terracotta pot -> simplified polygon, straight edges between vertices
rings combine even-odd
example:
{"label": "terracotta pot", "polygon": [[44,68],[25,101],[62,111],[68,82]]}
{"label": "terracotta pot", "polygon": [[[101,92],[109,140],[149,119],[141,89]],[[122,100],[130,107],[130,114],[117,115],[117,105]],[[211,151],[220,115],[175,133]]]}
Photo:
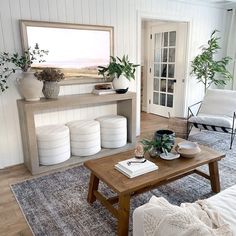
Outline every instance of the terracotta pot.
{"label": "terracotta pot", "polygon": [[126,93],[128,90],[130,82],[127,78],[122,75],[119,78],[115,77],[112,82],[113,87],[116,91],[118,93]]}
{"label": "terracotta pot", "polygon": [[22,72],[22,78],[17,79],[17,85],[20,93],[22,97],[24,97],[26,101],[36,101],[40,100],[40,97],[42,93],[43,84],[44,83],[40,81],[35,77],[33,72]]}
{"label": "terracotta pot", "polygon": [[59,82],[56,82],[44,81],[43,90],[42,90],[45,97],[45,98],[50,99],[57,99],[59,94],[60,88],[59,84],[57,83]]}

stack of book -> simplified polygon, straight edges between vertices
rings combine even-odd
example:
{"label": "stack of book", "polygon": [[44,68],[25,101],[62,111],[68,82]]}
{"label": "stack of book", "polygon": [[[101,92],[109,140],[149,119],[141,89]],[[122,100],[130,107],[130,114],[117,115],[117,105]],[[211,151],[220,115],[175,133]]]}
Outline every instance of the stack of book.
{"label": "stack of book", "polygon": [[115,169],[116,169],[125,175],[130,178],[133,178],[144,174],[158,169],[158,166],[152,162],[144,159],[139,160],[139,159],[136,158],[133,158],[119,162],[115,165]]}
{"label": "stack of book", "polygon": [[98,95],[113,94],[114,94],[117,92],[113,89],[93,89],[92,93]]}
{"label": "stack of book", "polygon": [[107,83],[103,84],[99,84],[95,85],[93,91],[91,92],[97,95],[112,94],[116,93],[116,91],[112,88],[112,84],[110,83]]}

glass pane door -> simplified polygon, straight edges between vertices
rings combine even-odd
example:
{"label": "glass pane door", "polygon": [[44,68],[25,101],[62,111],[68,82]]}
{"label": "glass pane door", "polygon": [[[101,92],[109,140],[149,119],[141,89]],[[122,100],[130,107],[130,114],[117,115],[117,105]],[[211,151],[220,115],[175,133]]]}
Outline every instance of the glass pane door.
{"label": "glass pane door", "polygon": [[170,32],[154,33],[154,56],[153,91],[153,104],[173,108],[174,92],[174,83],[176,82],[175,77],[175,66],[176,58],[175,60],[176,48],[176,31],[168,31]]}

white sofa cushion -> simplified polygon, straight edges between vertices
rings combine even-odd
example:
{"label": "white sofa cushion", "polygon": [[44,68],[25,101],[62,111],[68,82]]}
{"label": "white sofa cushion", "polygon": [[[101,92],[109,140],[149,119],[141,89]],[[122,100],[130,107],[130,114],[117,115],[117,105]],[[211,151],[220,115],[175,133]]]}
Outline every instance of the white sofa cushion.
{"label": "white sofa cushion", "polygon": [[233,117],[233,114],[236,110],[236,91],[229,90],[213,89],[208,89],[208,90],[204,98],[201,106],[199,112],[199,114],[205,114],[217,116],[224,116]]}
{"label": "white sofa cushion", "polygon": [[207,199],[207,202],[219,212],[224,221],[230,225],[234,233],[235,236],[236,234],[236,185],[233,186]]}
{"label": "white sofa cushion", "polygon": [[227,116],[223,116],[209,115],[200,113],[197,116],[193,116],[189,118],[189,122],[201,124],[203,124],[217,126],[229,128],[232,128],[233,120],[233,119]]}

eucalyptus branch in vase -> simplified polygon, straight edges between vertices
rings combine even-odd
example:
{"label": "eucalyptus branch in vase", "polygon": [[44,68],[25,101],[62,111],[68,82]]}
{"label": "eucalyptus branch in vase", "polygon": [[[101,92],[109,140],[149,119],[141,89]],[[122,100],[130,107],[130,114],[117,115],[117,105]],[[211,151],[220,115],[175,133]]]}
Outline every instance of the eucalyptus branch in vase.
{"label": "eucalyptus branch in vase", "polygon": [[22,55],[18,53],[14,53],[2,52],[0,54],[0,90],[3,92],[8,88],[7,81],[10,77],[10,76],[18,71],[27,72],[33,63],[36,62],[41,63],[46,61],[42,58],[46,55],[48,55],[48,51],[39,49],[39,45],[36,43],[34,47],[35,48],[28,48],[28,50],[24,51]]}

